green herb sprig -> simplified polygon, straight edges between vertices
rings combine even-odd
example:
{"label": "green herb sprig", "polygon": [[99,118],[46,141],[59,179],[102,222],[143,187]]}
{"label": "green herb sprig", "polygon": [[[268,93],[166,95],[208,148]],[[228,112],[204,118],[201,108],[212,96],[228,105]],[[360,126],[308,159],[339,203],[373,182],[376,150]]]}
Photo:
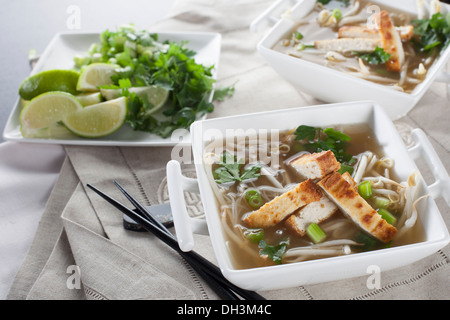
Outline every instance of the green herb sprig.
{"label": "green herb sprig", "polygon": [[279,243],[275,245],[269,245],[265,240],[261,240],[258,245],[258,246],[260,250],[259,252],[261,256],[266,256],[276,264],[282,264],[282,258],[286,250],[289,243],[289,240],[283,240]]}
{"label": "green herb sprig", "polygon": [[384,52],[386,51],[382,48],[377,46],[375,50],[374,51],[370,53],[366,53],[362,54],[356,53],[356,55],[366,62],[372,65],[377,65],[386,63],[390,58],[391,54]]}
{"label": "green herb sprig", "polygon": [[450,12],[445,15],[439,12],[434,14],[431,18],[427,19],[417,19],[413,21],[415,37],[412,40],[419,51],[429,53],[435,48],[441,50],[449,45],[450,41]]}
{"label": "green herb sprig", "polygon": [[216,183],[220,184],[238,181],[239,182],[250,179],[259,178],[261,174],[260,175],[261,166],[257,165],[254,165],[248,168],[242,169],[243,163],[244,163],[242,159],[237,161],[235,156],[225,151],[222,156],[222,161],[218,162],[219,166],[214,172],[215,179]]}

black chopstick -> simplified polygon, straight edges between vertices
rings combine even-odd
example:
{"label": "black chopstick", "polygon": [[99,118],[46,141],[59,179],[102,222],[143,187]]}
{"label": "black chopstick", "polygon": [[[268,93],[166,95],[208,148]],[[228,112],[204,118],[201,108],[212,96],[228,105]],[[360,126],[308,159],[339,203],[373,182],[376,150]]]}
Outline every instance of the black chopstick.
{"label": "black chopstick", "polygon": [[[181,250],[175,237],[137,201],[121,187],[119,188],[131,202],[137,205],[137,210],[140,214],[130,209],[114,199],[110,197],[91,185],[86,185],[115,207],[124,213],[136,222],[155,235],[161,240],[167,244],[181,255],[201,276],[205,278],[222,298],[229,299],[238,299],[234,292],[243,298],[251,300],[265,300],[265,298],[255,292],[239,288],[224,278],[219,268],[193,251],[185,252]],[[116,181],[115,184],[120,187]]]}
{"label": "black chopstick", "polygon": [[[137,223],[143,227],[148,231],[153,233],[155,235],[161,240],[162,240],[172,248],[178,251],[182,251],[177,249],[178,245],[176,240],[173,235],[167,233],[151,222],[134,211],[128,208],[116,200],[110,197],[96,188],[89,184],[86,185],[98,194],[108,202],[125,214],[127,215]],[[197,264],[193,264],[190,259],[179,252],[185,259],[199,274],[201,276],[205,279],[222,299],[231,300],[240,300],[232,291],[225,287],[215,279],[208,274],[203,271]]]}
{"label": "black chopstick", "polygon": [[[219,296],[224,299],[231,300],[240,300],[228,287],[225,287],[214,278],[207,273],[205,273],[202,267],[197,265],[196,261],[193,261],[191,257],[187,257],[184,255],[183,257],[196,271],[203,278],[215,289]],[[142,205],[133,197],[115,180],[112,181],[118,188],[135,207],[138,212],[155,227],[161,230],[157,232],[164,232],[175,241],[177,241],[173,234],[157,219]]]}
{"label": "black chopstick", "polygon": [[[197,252],[191,251],[188,256],[181,250],[177,244],[176,250],[182,254],[185,259],[191,264],[198,264],[200,268],[220,282],[224,286],[233,290],[237,291],[238,294],[243,294],[243,298],[259,300],[265,299],[263,297],[256,293],[252,291],[244,290],[236,286],[224,278],[219,268],[201,256],[196,253]],[[158,220],[148,211],[146,207],[141,204],[133,197],[114,179],[114,183],[119,189],[136,208],[139,213],[140,213],[158,227],[163,230],[171,237],[176,240],[172,233]]]}

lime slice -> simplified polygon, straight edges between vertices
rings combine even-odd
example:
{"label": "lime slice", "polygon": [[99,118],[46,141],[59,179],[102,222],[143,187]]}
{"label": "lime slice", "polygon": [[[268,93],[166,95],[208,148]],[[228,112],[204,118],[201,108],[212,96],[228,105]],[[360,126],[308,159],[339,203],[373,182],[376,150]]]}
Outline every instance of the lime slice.
{"label": "lime slice", "polygon": [[125,121],[128,105],[126,97],[120,97],[120,98],[92,105],[70,115],[63,120],[63,124],[73,133],[79,136],[89,138],[96,138],[108,135],[119,129]]}
{"label": "lime slice", "polygon": [[54,91],[61,91],[73,94],[77,94],[76,86],[79,78],[79,73],[72,70],[59,70],[48,70],[37,73],[25,79],[20,85],[19,92],[20,97],[25,100],[30,100],[43,93]]}
{"label": "lime slice", "polygon": [[32,137],[34,131],[51,126],[53,123],[60,121],[68,115],[75,113],[83,109],[83,107],[79,101],[71,94],[63,92],[47,92],[49,93],[44,93],[32,99],[23,109],[20,114],[20,122],[22,135],[25,137]]}
{"label": "lime slice", "polygon": [[96,92],[92,93],[85,93],[77,95],[76,96],[76,97],[80,102],[83,106],[87,106],[95,104],[102,102],[103,98],[100,92]]}
{"label": "lime slice", "polygon": [[[146,86],[144,87],[134,87],[128,88],[130,93],[134,93],[152,106],[146,113],[148,115],[153,114],[164,106],[168,99],[169,95],[169,90],[160,87],[154,86]],[[107,100],[115,99],[119,97],[122,93],[122,89],[100,89],[102,96]]]}
{"label": "lime slice", "polygon": [[99,86],[109,85],[114,84],[110,77],[115,74],[115,70],[120,67],[118,65],[105,63],[94,63],[89,65],[88,65],[82,69],[76,87],[78,91],[98,91]]}
{"label": "lime slice", "polygon": [[29,130],[27,135],[26,138],[41,139],[61,139],[65,140],[74,138],[74,136],[64,125],[59,122],[55,122],[48,127],[34,130]]}

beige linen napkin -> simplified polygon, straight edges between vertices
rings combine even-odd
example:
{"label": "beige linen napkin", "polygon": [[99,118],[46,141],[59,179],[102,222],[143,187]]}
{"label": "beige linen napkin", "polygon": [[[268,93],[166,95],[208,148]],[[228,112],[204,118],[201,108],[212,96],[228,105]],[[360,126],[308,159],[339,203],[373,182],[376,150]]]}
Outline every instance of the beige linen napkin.
{"label": "beige linen napkin", "polygon": [[[171,157],[171,148],[93,147],[66,146],[67,157],[49,201],[32,248],[17,277],[8,299],[218,299],[215,294],[176,253],[150,234],[125,231],[122,225],[122,214],[84,186],[90,183],[116,198],[128,203],[111,182],[116,179],[141,202],[146,205],[169,202],[164,167]],[[317,104],[321,102],[298,91],[273,71],[256,52],[256,45],[263,34],[249,32],[250,22],[274,1],[243,0],[238,2],[202,0],[177,1],[171,17],[153,26],[153,31],[197,31],[220,32],[222,36],[222,49],[218,72],[218,86],[235,85],[236,91],[232,98],[216,104],[213,117]],[[279,290],[260,292],[269,299],[450,299],[449,246],[438,252],[409,266],[382,273],[380,286],[370,286],[370,275],[338,281]],[[408,143],[411,128],[421,127],[427,131],[445,166],[450,167],[450,141],[446,126],[432,126],[436,118],[444,125],[449,121],[445,87],[435,83],[422,101],[408,116],[396,122],[397,127]],[[195,250],[214,262],[214,256],[208,236],[197,236]],[[201,213],[202,207],[197,194],[187,194],[193,214]],[[450,209],[439,199],[438,204],[448,226]],[[183,165],[184,175],[196,177],[192,165]],[[422,171],[427,180],[431,178],[431,169]]]}

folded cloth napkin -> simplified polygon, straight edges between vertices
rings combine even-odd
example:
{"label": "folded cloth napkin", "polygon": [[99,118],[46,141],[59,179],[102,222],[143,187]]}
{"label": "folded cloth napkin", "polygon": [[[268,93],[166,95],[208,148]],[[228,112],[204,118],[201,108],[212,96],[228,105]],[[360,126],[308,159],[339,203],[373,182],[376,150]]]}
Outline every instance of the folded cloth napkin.
{"label": "folded cloth napkin", "polygon": [[[17,276],[9,295],[8,299],[218,299],[217,295],[204,282],[175,252],[149,233],[128,231],[122,226],[122,214],[85,186],[88,182],[116,198],[128,202],[112,183],[114,178],[145,206],[169,202],[165,174],[165,165],[171,158],[171,148],[100,147],[68,146],[64,148],[67,156],[49,200],[31,249]],[[272,1],[245,0],[237,2],[203,0],[177,1],[171,17],[151,27],[155,31],[212,31],[222,33],[222,50],[218,72],[218,86],[235,85],[236,91],[231,99],[218,103],[212,117],[316,104],[321,102],[296,90],[272,70],[257,54],[255,47],[262,34],[252,34],[249,30],[249,23],[270,5]],[[371,283],[370,275],[327,283],[261,292],[267,299],[449,299],[450,295],[449,246],[429,257],[406,267],[382,273],[379,285]],[[409,116],[395,123],[408,143],[410,129],[424,124],[424,129],[431,129],[431,121],[420,119],[427,115],[426,106],[420,105]],[[434,100],[433,107],[448,121],[445,109],[445,88],[435,85],[424,101]],[[442,138],[436,145],[438,154],[444,155],[444,165],[449,166],[450,139],[438,128],[431,130],[433,139]],[[208,236],[197,235],[195,250],[214,263],[215,259]],[[186,194],[192,215],[202,214],[202,209],[198,194]],[[192,165],[183,164],[183,173],[187,176],[196,177]],[[449,226],[448,208],[440,201],[438,204]]]}

